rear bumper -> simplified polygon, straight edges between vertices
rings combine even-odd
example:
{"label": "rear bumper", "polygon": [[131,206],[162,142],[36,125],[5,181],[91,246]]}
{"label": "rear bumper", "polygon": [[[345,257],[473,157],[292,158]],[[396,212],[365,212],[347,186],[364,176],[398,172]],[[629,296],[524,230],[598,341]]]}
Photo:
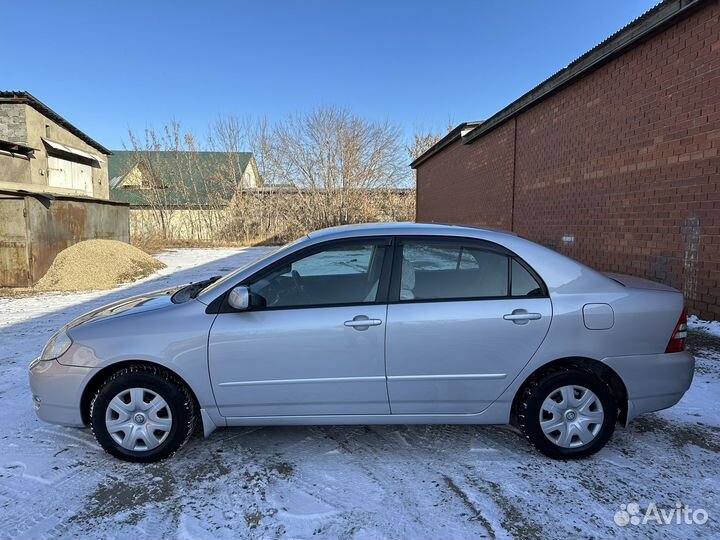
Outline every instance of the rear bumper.
{"label": "rear bumper", "polygon": [[624,382],[628,396],[628,408],[627,423],[638,415],[648,412],[664,409],[675,405],[689,388],[693,378],[695,359],[688,351],[677,353],[626,356],[606,358],[601,361],[616,372]]}
{"label": "rear bumper", "polygon": [[31,364],[29,371],[29,380],[35,412],[40,419],[50,423],[80,427],[84,426],[81,414],[80,403],[83,389],[93,369],[84,367],[64,366],[56,360],[36,361]]}

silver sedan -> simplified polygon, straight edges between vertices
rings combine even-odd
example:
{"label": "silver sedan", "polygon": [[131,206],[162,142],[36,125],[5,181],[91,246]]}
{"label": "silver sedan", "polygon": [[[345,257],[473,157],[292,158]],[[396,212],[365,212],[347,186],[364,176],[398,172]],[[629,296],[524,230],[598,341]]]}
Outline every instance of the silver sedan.
{"label": "silver sedan", "polygon": [[58,331],[29,369],[35,410],[41,419],[62,425],[91,426],[99,443],[110,453],[124,460],[150,462],[171,456],[188,440],[197,424],[207,436],[218,427],[266,425],[455,423],[459,424],[515,424],[541,453],[554,458],[581,458],[604,447],[618,422],[625,424],[639,414],[674,406],[691,384],[695,359],[685,350],[686,320],[682,293],[667,286],[630,276],[604,275],[562,255],[510,233],[470,227],[412,224],[378,224],[335,228],[312,233],[227,276],[128,299],[88,313]]}

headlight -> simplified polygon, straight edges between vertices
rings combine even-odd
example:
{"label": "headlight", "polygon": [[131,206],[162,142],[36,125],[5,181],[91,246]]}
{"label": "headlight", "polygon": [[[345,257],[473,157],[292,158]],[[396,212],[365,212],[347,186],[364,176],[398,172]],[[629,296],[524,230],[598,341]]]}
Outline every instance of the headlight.
{"label": "headlight", "polygon": [[39,359],[44,361],[56,359],[65,353],[72,344],[72,340],[68,335],[64,329],[63,329],[52,336],[43,350],[43,351]]}

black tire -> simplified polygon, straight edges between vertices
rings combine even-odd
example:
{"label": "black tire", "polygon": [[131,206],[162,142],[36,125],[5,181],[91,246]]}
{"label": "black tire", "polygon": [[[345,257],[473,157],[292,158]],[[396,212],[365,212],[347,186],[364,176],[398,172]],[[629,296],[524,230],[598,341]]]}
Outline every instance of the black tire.
{"label": "black tire", "polygon": [[[168,458],[180,449],[189,439],[196,423],[196,409],[193,397],[187,386],[173,374],[163,368],[139,364],[123,368],[114,373],[99,387],[90,404],[90,424],[96,440],[106,451],[118,458],[126,461],[148,463]],[[172,424],[166,437],[157,447],[146,450],[132,450],[125,448],[113,439],[108,430],[105,420],[107,410],[111,400],[120,393],[131,388],[143,388],[155,393],[164,399],[171,412]]]}
{"label": "black tire", "polygon": [[[532,445],[543,454],[548,457],[561,460],[578,459],[592,455],[604,447],[613,434],[617,420],[618,408],[616,400],[609,387],[591,371],[580,369],[565,369],[548,373],[530,382],[523,390],[517,406],[517,419],[519,427]],[[543,432],[540,421],[541,408],[545,399],[561,387],[574,385],[581,386],[590,390],[596,395],[602,405],[604,417],[599,430],[592,441],[586,444],[572,448],[563,447],[550,440]]]}

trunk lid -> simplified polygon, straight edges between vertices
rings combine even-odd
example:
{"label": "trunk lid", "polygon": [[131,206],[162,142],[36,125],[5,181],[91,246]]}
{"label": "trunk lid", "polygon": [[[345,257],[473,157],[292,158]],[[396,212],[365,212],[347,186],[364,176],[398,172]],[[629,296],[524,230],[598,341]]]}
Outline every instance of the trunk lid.
{"label": "trunk lid", "polygon": [[610,278],[628,288],[643,289],[672,292],[679,293],[680,291],[674,288],[664,284],[630,275],[611,273],[604,273],[604,275]]}

